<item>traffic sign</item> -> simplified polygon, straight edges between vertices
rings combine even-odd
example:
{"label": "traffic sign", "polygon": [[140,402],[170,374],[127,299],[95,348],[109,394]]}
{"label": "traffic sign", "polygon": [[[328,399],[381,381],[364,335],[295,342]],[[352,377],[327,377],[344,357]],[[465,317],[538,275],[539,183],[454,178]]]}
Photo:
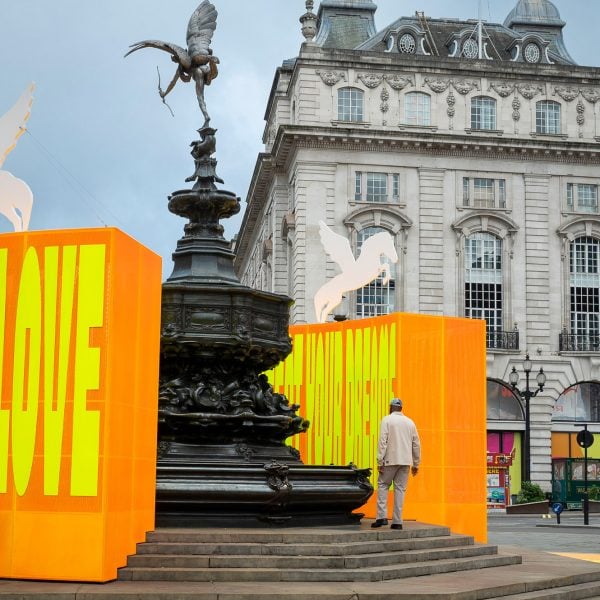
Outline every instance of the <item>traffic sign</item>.
{"label": "traffic sign", "polygon": [[594,441],[594,437],[592,433],[586,429],[585,429],[578,432],[576,439],[579,446],[583,448],[588,448],[592,445]]}

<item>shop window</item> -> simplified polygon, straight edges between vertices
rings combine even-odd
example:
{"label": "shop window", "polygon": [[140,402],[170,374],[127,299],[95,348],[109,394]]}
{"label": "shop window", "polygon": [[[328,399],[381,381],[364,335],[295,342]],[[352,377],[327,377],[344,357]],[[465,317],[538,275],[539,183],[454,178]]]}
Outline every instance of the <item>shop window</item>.
{"label": "shop window", "polygon": [[[487,380],[487,420],[515,421],[523,421],[524,417],[523,408],[521,403],[510,387],[503,383],[495,380]],[[495,452],[505,452],[510,453],[512,450],[512,437],[510,447],[500,447],[491,450]],[[488,451],[491,451],[489,439],[488,433]]]}
{"label": "shop window", "polygon": [[565,421],[600,422],[600,383],[592,382],[580,382],[568,388],[559,396],[554,407],[552,421]]}

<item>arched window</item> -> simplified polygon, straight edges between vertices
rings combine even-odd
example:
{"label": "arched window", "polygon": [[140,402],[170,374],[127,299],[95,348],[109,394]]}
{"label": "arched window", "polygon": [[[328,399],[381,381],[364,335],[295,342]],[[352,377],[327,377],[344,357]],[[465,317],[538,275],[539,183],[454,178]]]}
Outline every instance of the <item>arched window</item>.
{"label": "arched window", "polygon": [[524,421],[524,416],[523,407],[517,396],[509,386],[500,381],[489,379],[487,381],[487,420],[515,421]]}
{"label": "arched window", "polygon": [[546,100],[537,102],[536,107],[536,132],[542,134],[561,134],[561,106],[558,102]]}
{"label": "arched window", "polygon": [[475,97],[471,100],[471,128],[479,130],[496,130],[496,100],[492,98],[483,96]]}
{"label": "arched window", "polygon": [[404,114],[405,116],[404,123],[410,125],[416,125],[427,126],[431,125],[431,99],[429,95],[421,92],[410,92],[405,95],[405,110]]}
{"label": "arched window", "polygon": [[570,259],[569,263],[570,277],[570,321],[571,331],[570,342],[571,350],[588,351],[600,351],[600,273],[599,269],[600,243],[598,239],[587,236],[575,238],[570,244]]}
{"label": "arched window", "polygon": [[364,120],[364,94],[362,90],[356,88],[346,87],[338,90],[338,120],[352,122],[360,122]]}
{"label": "arched window", "polygon": [[600,422],[600,383],[594,382],[580,382],[566,389],[558,398],[555,405],[552,418],[553,421],[570,421],[593,422]]}
{"label": "arched window", "polygon": [[[381,256],[381,262],[389,264],[390,278],[386,283],[382,273],[376,279],[366,286],[357,291],[357,318],[361,318],[384,315],[395,311],[395,288],[396,272],[395,265],[386,257]],[[376,234],[382,232],[388,232],[385,228],[372,226],[359,230],[357,238],[357,250],[356,255],[359,256],[362,246],[367,239]]]}
{"label": "arched window", "polygon": [[480,231],[465,238],[465,316],[471,318],[486,319],[488,336],[501,334],[503,327],[503,294],[502,253],[502,240],[496,236]]}

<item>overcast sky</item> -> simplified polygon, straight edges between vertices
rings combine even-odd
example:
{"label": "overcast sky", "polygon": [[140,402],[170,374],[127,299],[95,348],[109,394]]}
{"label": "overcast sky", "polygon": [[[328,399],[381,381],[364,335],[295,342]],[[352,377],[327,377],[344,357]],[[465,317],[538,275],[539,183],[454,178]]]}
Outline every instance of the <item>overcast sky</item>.
{"label": "overcast sky", "polygon": [[[145,49],[123,60],[128,45],[144,39],[160,39],[184,46],[188,19],[200,0],[0,0],[0,115],[8,110],[32,80],[37,86],[28,129],[2,167],[30,184],[35,198],[30,230],[115,225],[163,256],[165,277],[170,273],[171,253],[186,221],[167,212],[167,195],[186,186],[184,179],[194,171],[188,147],[202,121],[192,84],[179,83],[168,99],[176,117],[172,117],[157,95],[157,65],[165,88],[176,68],[166,53]],[[297,56],[302,39],[298,18],[304,11],[304,0],[213,0],[220,15],[212,47],[221,62],[219,76],[204,93],[217,135],[218,174],[226,181],[223,187],[241,196],[243,213],[248,185],[261,144],[265,107],[276,67],[285,59]],[[579,64],[600,66],[597,38],[600,19],[600,0],[553,0],[567,24],[564,31],[567,48]],[[479,0],[377,0],[376,24],[379,31],[399,17],[422,9],[429,17],[477,18]],[[482,0],[482,17],[488,21],[502,22],[517,0]],[[241,214],[225,222],[227,239],[233,237],[241,222]],[[0,215],[0,232],[13,231],[9,222]]]}

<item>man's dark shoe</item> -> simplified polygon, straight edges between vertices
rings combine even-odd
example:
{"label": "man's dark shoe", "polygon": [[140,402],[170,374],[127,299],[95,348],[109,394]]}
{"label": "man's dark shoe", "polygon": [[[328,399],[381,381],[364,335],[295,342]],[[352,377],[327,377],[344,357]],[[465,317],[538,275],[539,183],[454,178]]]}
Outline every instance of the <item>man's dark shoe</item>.
{"label": "man's dark shoe", "polygon": [[403,528],[402,524],[392,524],[390,528],[396,530],[402,530]]}
{"label": "man's dark shoe", "polygon": [[384,526],[388,524],[388,520],[386,519],[377,519],[371,524],[371,528],[378,528]]}

